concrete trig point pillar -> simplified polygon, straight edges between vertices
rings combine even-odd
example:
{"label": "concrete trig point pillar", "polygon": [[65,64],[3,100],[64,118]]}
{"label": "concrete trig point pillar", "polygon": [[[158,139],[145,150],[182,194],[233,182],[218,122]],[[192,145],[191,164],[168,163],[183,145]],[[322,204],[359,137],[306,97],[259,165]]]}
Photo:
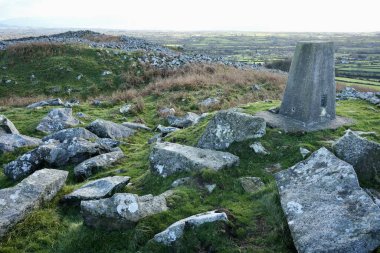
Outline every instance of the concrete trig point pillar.
{"label": "concrete trig point pillar", "polygon": [[344,125],[353,124],[352,120],[342,117],[336,116],[335,109],[336,91],[334,61],[334,46],[333,42],[299,42],[296,47],[295,53],[291,65],[287,84],[281,106],[278,114],[265,111],[257,113],[256,116],[263,117],[269,126],[281,128],[287,132],[310,131],[315,131],[323,129],[334,129]]}
{"label": "concrete trig point pillar", "polygon": [[334,63],[334,46],[333,42],[301,42],[297,44],[294,56],[292,61],[285,92],[279,113],[285,116],[301,122],[305,125],[317,124],[335,119],[335,103],[336,91]]}

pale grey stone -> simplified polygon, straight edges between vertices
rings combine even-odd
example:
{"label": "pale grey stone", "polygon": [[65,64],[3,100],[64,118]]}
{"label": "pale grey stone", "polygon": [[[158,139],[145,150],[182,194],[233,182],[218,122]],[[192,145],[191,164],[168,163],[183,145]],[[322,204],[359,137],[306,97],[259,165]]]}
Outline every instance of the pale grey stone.
{"label": "pale grey stone", "polygon": [[232,143],[244,141],[249,139],[258,138],[262,137],[266,131],[266,124],[264,119],[247,114],[229,110],[218,112],[209,123],[205,131],[201,137],[198,143],[198,147],[202,148],[213,149],[219,150],[228,148]]}
{"label": "pale grey stone", "polygon": [[29,109],[31,109],[39,107],[52,106],[60,106],[64,105],[64,104],[60,98],[52,98],[54,99],[50,99],[34,103],[31,104],[26,107]]}
{"label": "pale grey stone", "polygon": [[0,154],[2,153],[9,152],[13,152],[15,149],[23,147],[32,147],[37,146],[41,144],[41,140],[40,139],[27,136],[19,134],[2,134],[4,135],[0,135]]}
{"label": "pale grey stone", "polygon": [[170,127],[161,126],[163,125],[158,125],[157,128],[162,134],[167,134],[180,130],[179,128],[168,126]]}
{"label": "pale grey stone", "polygon": [[122,125],[128,127],[128,128],[137,130],[140,129],[144,130],[151,131],[152,129],[148,127],[144,124],[139,123],[127,122],[123,122]]}
{"label": "pale grey stone", "polygon": [[84,185],[71,193],[64,196],[63,201],[75,204],[79,204],[83,200],[90,200],[99,199],[112,196],[112,194],[121,189],[130,181],[130,177],[124,176],[113,176],[111,177],[107,177],[92,181],[89,182]]}
{"label": "pale grey stone", "polygon": [[185,227],[197,227],[203,224],[213,222],[221,221],[225,222],[228,221],[228,218],[225,212],[210,211],[208,212],[202,213],[194,215],[178,221],[169,226],[168,228],[154,236],[154,240],[159,243],[166,244],[164,245],[169,245],[176,241],[182,237],[184,233]]}
{"label": "pale grey stone", "polygon": [[163,212],[168,210],[165,197],[161,195],[157,196],[150,195],[140,196],[129,193],[116,193],[110,198],[96,200],[82,201],[81,204],[81,212],[84,219],[84,223],[88,226],[96,228],[102,228],[107,230],[124,229],[128,229],[134,226],[142,218]]}
{"label": "pale grey stone", "polygon": [[206,107],[210,107],[215,106],[220,104],[220,99],[218,98],[208,98],[204,100],[199,103],[200,106]]}
{"label": "pale grey stone", "polygon": [[127,105],[123,105],[119,110],[119,111],[121,114],[125,114],[129,112],[131,110],[132,106],[131,104],[125,104]]}
{"label": "pale grey stone", "polygon": [[286,170],[277,173],[275,177],[280,195],[281,205],[285,213],[294,242],[298,252],[335,252],[356,253],[369,252],[380,246],[380,209],[364,191],[359,185],[353,166],[337,158],[324,147],[315,152],[307,159]]}
{"label": "pale grey stone", "polygon": [[156,143],[152,150],[149,158],[152,171],[153,171],[159,175],[164,177],[180,171],[189,171],[200,170],[206,168],[217,170],[233,167],[239,163],[239,158],[236,156],[229,153],[198,148],[172,143],[165,142],[163,143]]}
{"label": "pale grey stone", "polygon": [[79,124],[81,122],[72,116],[72,109],[70,108],[58,108],[50,111],[46,117],[44,117],[37,127],[37,130],[48,134],[56,132],[63,129],[73,127]]}
{"label": "pale grey stone", "polygon": [[103,170],[111,166],[119,160],[124,157],[125,157],[124,153],[121,151],[114,151],[116,152],[112,152],[103,154],[96,156],[84,161],[78,165],[74,168],[74,173],[75,177],[79,180],[82,180],[87,178],[91,176],[98,171]]}
{"label": "pale grey stone", "polygon": [[126,138],[134,134],[135,130],[131,129],[120,124],[119,124],[109,121],[98,119],[89,124],[90,125],[86,128],[90,131],[102,138],[106,138],[117,139]]}
{"label": "pale grey stone", "polygon": [[99,138],[99,137],[86,129],[81,127],[77,127],[79,128],[73,128],[63,129],[47,136],[42,139],[45,142],[51,139],[61,141],[59,142],[69,141],[75,138],[80,138],[88,140],[94,140]]}
{"label": "pale grey stone", "polygon": [[255,142],[249,146],[252,150],[253,149],[256,154],[259,154],[266,155],[270,154],[264,147],[261,143],[262,142]]}
{"label": "pale grey stone", "polygon": [[247,192],[249,193],[253,193],[257,192],[261,188],[265,186],[261,179],[257,177],[241,177],[243,178],[239,178],[239,180],[243,189]]}
{"label": "pale grey stone", "polygon": [[310,152],[308,149],[300,147],[299,151],[300,149],[300,153],[304,159]]}
{"label": "pale grey stone", "polygon": [[373,141],[368,140],[351,131],[347,131],[344,136],[337,140],[332,146],[334,151],[339,158],[349,163],[353,166],[355,170],[358,175],[359,179],[366,181],[373,182],[380,182],[380,144]]}
{"label": "pale grey stone", "polygon": [[197,124],[200,118],[200,116],[196,114],[191,112],[187,112],[183,117],[177,117],[173,115],[169,115],[167,118],[169,125],[173,127],[184,128]]}
{"label": "pale grey stone", "polygon": [[38,208],[43,204],[51,200],[64,185],[65,182],[68,175],[67,171],[48,169],[43,169],[34,173],[15,186],[10,188],[0,189],[0,237],[2,237],[14,226],[25,218],[29,213]]}
{"label": "pale grey stone", "polygon": [[217,185],[215,184],[205,184],[204,186],[209,193],[211,193],[215,190]]}
{"label": "pale grey stone", "polygon": [[19,134],[19,132],[11,121],[3,115],[0,115],[0,136],[6,134]]}
{"label": "pale grey stone", "polygon": [[173,182],[171,185],[172,188],[174,188],[187,184],[191,181],[191,177],[183,177],[185,178],[180,178],[174,181]]}

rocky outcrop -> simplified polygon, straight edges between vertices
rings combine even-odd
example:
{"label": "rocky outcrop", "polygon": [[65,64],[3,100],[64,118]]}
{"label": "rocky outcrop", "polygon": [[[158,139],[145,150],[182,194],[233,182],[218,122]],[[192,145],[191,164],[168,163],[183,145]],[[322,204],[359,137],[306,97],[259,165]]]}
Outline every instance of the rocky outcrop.
{"label": "rocky outcrop", "polygon": [[351,131],[347,131],[345,135],[336,141],[333,145],[333,149],[337,156],[341,159],[351,164],[354,168],[359,178],[359,179],[371,182],[380,182],[380,144],[366,139]]}
{"label": "rocky outcrop", "polygon": [[84,223],[88,226],[98,228],[102,228],[108,230],[123,229],[127,229],[132,227],[142,218],[163,212],[168,210],[165,197],[164,195],[155,196],[151,195],[139,196],[135,194],[127,193],[118,193],[109,198],[97,200],[83,201],[81,203],[81,212],[84,219]]}
{"label": "rocky outcrop", "polygon": [[68,175],[68,172],[60,170],[48,169],[43,169],[34,173],[30,176],[22,181],[14,187],[2,189],[0,191],[0,237],[2,237],[15,225],[26,217],[29,213],[38,208],[44,203],[51,200],[63,186]]}
{"label": "rocky outcrop", "polygon": [[31,151],[26,153],[4,166],[4,174],[9,178],[16,180],[20,179],[30,174],[36,170],[40,169],[46,166],[53,167],[60,167],[69,164],[77,164],[92,157],[100,154],[109,152],[111,150],[106,150],[98,144],[82,139],[73,139],[72,141],[60,143],[58,141],[46,143]]}
{"label": "rocky outcrop", "polygon": [[208,223],[220,221],[226,222],[228,219],[226,213],[222,212],[212,211],[203,213],[197,214],[184,219],[178,221],[169,226],[168,228],[154,236],[154,241],[167,245],[169,245],[181,238],[183,236],[185,228],[192,227],[197,227],[203,224]]}
{"label": "rocky outcrop", "polygon": [[117,139],[126,138],[134,134],[135,130],[131,129],[120,124],[119,124],[109,121],[98,119],[89,124],[90,125],[86,128],[90,131],[102,138],[106,138]]}
{"label": "rocky outcrop", "polygon": [[165,143],[156,143],[152,150],[149,158],[152,171],[153,171],[159,175],[165,177],[174,173],[182,171],[189,171],[200,170],[206,168],[217,170],[233,167],[239,163],[239,158],[236,156],[229,153],[191,147],[173,143],[163,142]]}
{"label": "rocky outcrop", "polygon": [[96,156],[84,161],[78,165],[74,168],[74,173],[75,177],[79,180],[83,180],[91,176],[98,171],[103,170],[108,167],[109,167],[116,162],[125,156],[123,152],[121,151],[114,151],[116,152],[112,152],[103,154]]}
{"label": "rocky outcrop", "polygon": [[79,124],[81,122],[72,116],[72,109],[70,108],[58,108],[50,111],[46,117],[44,117],[37,127],[37,130],[48,134],[53,133],[66,128],[73,127]]}
{"label": "rocky outcrop", "polygon": [[231,110],[218,112],[213,118],[208,125],[205,131],[201,137],[198,143],[198,147],[203,148],[220,150],[228,148],[233,142],[238,142],[250,139],[262,137],[266,131],[266,124],[263,118],[252,116],[248,114],[243,113]]}
{"label": "rocky outcrop", "polygon": [[110,177],[103,178],[89,182],[84,185],[71,193],[64,196],[63,201],[69,203],[76,204],[74,205],[79,205],[81,200],[94,200],[109,197],[114,193],[119,190],[123,188],[129,181],[131,177],[121,176],[114,176]]}
{"label": "rocky outcrop", "polygon": [[3,115],[0,115],[0,136],[6,134],[19,134],[19,132],[11,121]]}
{"label": "rocky outcrop", "polygon": [[50,99],[34,103],[27,106],[28,109],[31,109],[39,107],[52,106],[60,106],[64,105],[64,104],[60,98],[53,98],[55,99]]}
{"label": "rocky outcrop", "polygon": [[42,139],[45,142],[49,140],[57,140],[61,142],[74,140],[72,139],[76,138],[80,138],[88,140],[95,140],[99,137],[86,129],[81,127],[77,127],[79,128],[72,128],[64,129],[47,136]]}
{"label": "rocky outcrop", "polygon": [[265,186],[261,179],[257,177],[241,177],[243,178],[239,178],[240,183],[245,192],[252,193],[254,193],[261,189],[261,188]]}
{"label": "rocky outcrop", "polygon": [[380,92],[360,92],[351,87],[345,87],[341,92],[336,95],[337,96],[337,100],[358,99],[366,100],[366,101],[375,105],[380,105]]}
{"label": "rocky outcrop", "polygon": [[325,148],[321,148],[305,160],[288,169],[275,174],[275,177],[280,195],[282,207],[286,216],[293,239],[298,252],[344,252],[349,253],[370,252],[380,245],[380,209],[364,191],[359,185],[354,169],[351,165],[337,158]]}
{"label": "rocky outcrop", "polygon": [[19,134],[2,134],[4,135],[0,135],[0,154],[2,153],[9,152],[13,152],[15,149],[23,147],[32,147],[37,146],[41,144],[41,140],[36,138],[31,137]]}
{"label": "rocky outcrop", "polygon": [[193,125],[199,122],[200,116],[196,114],[191,112],[187,112],[183,117],[177,117],[173,115],[169,115],[167,118],[167,120],[170,126],[180,128],[185,128]]}

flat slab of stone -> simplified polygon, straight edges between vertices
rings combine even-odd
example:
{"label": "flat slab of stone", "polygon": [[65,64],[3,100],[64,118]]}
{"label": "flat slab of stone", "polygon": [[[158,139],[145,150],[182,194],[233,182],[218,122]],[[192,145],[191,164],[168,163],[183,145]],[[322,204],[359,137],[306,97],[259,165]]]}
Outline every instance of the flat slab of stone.
{"label": "flat slab of stone", "polygon": [[70,108],[58,108],[50,111],[47,116],[42,119],[42,120],[36,128],[37,130],[42,132],[48,134],[67,128],[73,127],[79,124],[81,122],[72,116],[72,109]]}
{"label": "flat slab of stone", "polygon": [[370,141],[362,137],[356,133],[352,131],[348,130],[345,135],[338,139],[332,146],[335,153],[339,158],[351,164],[354,168],[359,178],[364,181],[375,183],[380,183],[380,144],[373,141]]}
{"label": "flat slab of stone", "polygon": [[80,138],[88,140],[95,140],[99,138],[98,136],[86,129],[81,127],[76,127],[78,128],[69,128],[61,130],[44,137],[42,140],[44,142],[52,139],[60,141],[60,142],[69,141],[75,138]]}
{"label": "flat slab of stone", "polygon": [[4,115],[0,115],[0,136],[6,134],[19,134],[19,132],[12,122],[6,117]]}
{"label": "flat slab of stone", "polygon": [[112,196],[111,195],[115,192],[123,188],[129,181],[131,177],[123,176],[114,176],[110,177],[103,178],[89,182],[84,185],[71,193],[64,196],[63,201],[70,203],[76,204],[76,205],[80,203],[80,201],[85,200],[92,200],[99,199]]}
{"label": "flat slab of stone", "polygon": [[11,228],[26,217],[29,213],[38,208],[44,203],[51,200],[64,185],[65,182],[68,175],[68,171],[49,169],[43,169],[34,173],[15,186],[10,188],[0,189],[0,238],[4,236]]}
{"label": "flat slab of stone", "polygon": [[154,241],[165,244],[165,245],[169,245],[181,238],[183,235],[185,228],[189,226],[193,227],[197,227],[203,224],[208,223],[220,221],[224,221],[224,222],[228,221],[228,218],[226,214],[227,213],[214,211],[206,212],[194,215],[178,221],[169,226],[168,228],[154,236]]}
{"label": "flat slab of stone", "polygon": [[128,127],[128,128],[137,130],[140,129],[150,131],[152,131],[152,129],[148,127],[144,124],[131,122],[123,122],[122,125]]}
{"label": "flat slab of stone", "polygon": [[103,170],[106,168],[111,166],[116,162],[122,158],[125,157],[124,153],[121,151],[114,151],[116,152],[112,152],[103,154],[96,156],[84,161],[78,165],[74,168],[74,173],[75,177],[79,180],[83,180],[91,176],[98,171]]}
{"label": "flat slab of stone", "polygon": [[13,152],[15,149],[23,147],[32,147],[40,145],[42,143],[40,139],[27,136],[19,134],[2,134],[4,135],[0,135],[0,154],[2,153],[9,152]]}
{"label": "flat slab of stone", "polygon": [[96,200],[82,201],[81,204],[81,212],[84,219],[84,222],[87,226],[109,230],[129,229],[135,225],[142,218],[163,212],[168,210],[166,203],[166,199],[164,195],[155,196],[151,195],[139,196],[135,194],[127,193],[116,193],[110,198]]}
{"label": "flat slab of stone", "polygon": [[315,152],[307,159],[286,170],[276,173],[275,177],[281,200],[281,205],[285,213],[295,246],[299,252],[332,252],[359,253],[370,252],[380,246],[380,209],[360,186],[352,165],[336,157],[324,147]]}
{"label": "flat slab of stone", "polygon": [[134,134],[135,130],[129,128],[120,124],[119,124],[109,121],[98,119],[90,123],[87,127],[87,129],[92,132],[98,136],[102,138],[106,138],[117,139],[126,138]]}
{"label": "flat slab of stone", "polygon": [[26,108],[31,109],[39,107],[52,106],[59,106],[64,105],[64,104],[61,99],[57,98],[53,98],[55,99],[50,99],[33,103],[27,106]]}
{"label": "flat slab of stone", "polygon": [[177,117],[173,115],[169,115],[167,118],[169,125],[173,127],[184,128],[191,126],[198,123],[200,116],[196,114],[191,112],[187,112],[183,117]]}
{"label": "flat slab of stone", "polygon": [[255,138],[260,138],[265,134],[266,130],[266,124],[263,118],[257,117],[247,114],[239,112],[235,110],[228,110],[224,111],[221,111],[216,114],[209,123],[206,129],[200,139],[197,146],[201,148],[218,150],[222,150],[228,148],[231,144],[235,142],[239,142]]}
{"label": "flat slab of stone", "polygon": [[278,128],[286,132],[310,132],[317,131],[325,129],[336,129],[342,126],[351,125],[355,122],[351,119],[339,116],[336,116],[335,119],[326,122],[318,123],[310,125],[307,125],[301,122],[285,116],[267,111],[263,111],[255,114],[255,116],[263,118],[269,127]]}
{"label": "flat slab of stone", "polygon": [[203,149],[172,143],[165,142],[161,143],[156,143],[152,150],[149,158],[152,171],[153,171],[159,175],[164,177],[180,171],[187,171],[200,170],[206,168],[217,170],[233,167],[239,163],[239,157],[229,153],[225,152]]}

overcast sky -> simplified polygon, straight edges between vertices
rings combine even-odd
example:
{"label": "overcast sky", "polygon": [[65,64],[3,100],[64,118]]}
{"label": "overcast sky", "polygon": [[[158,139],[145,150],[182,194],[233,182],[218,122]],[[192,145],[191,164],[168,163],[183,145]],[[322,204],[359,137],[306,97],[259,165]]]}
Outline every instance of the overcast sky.
{"label": "overcast sky", "polygon": [[11,23],[21,25],[37,25],[49,27],[108,28],[138,30],[244,30],[258,31],[333,32],[365,32],[380,31],[380,0],[244,0],[105,0],[100,1],[94,0],[0,0],[0,23]]}

